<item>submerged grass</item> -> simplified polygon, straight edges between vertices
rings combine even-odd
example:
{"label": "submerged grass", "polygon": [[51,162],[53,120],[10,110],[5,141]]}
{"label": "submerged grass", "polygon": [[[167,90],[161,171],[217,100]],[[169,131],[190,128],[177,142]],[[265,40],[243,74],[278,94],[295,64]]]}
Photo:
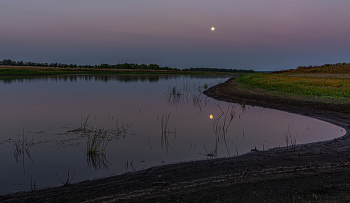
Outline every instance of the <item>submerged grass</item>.
{"label": "submerged grass", "polygon": [[89,118],[91,114],[92,113],[88,114],[88,115],[85,119],[85,116],[82,122],[81,127],[78,129],[85,132],[87,130]]}

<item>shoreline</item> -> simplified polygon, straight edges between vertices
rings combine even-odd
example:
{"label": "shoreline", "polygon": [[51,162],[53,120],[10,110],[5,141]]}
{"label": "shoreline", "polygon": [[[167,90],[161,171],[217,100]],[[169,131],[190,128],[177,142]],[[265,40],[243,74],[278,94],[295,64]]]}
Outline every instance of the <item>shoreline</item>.
{"label": "shoreline", "polygon": [[[60,202],[64,201],[75,202],[98,202],[102,201],[113,202],[201,202],[206,201],[231,202],[256,202],[267,201],[271,202],[292,201],[311,202],[320,200],[329,201],[345,201],[346,196],[350,197],[350,188],[346,175],[350,172],[350,126],[350,115],[347,110],[341,111],[334,110],[333,107],[321,106],[317,104],[308,102],[302,103],[298,100],[292,101],[286,98],[257,95],[251,92],[245,92],[237,88],[229,88],[236,84],[234,78],[208,89],[204,94],[219,100],[238,103],[242,103],[280,110],[307,116],[335,124],[345,129],[344,135],[332,140],[296,145],[295,150],[287,150],[287,147],[277,147],[264,151],[254,151],[238,156],[224,158],[185,162],[151,167],[147,169],[94,180],[88,180],[72,184],[66,187],[62,186],[58,187],[11,193],[0,196],[0,202]],[[333,193],[327,192],[328,187]],[[323,185],[329,185],[325,190]],[[339,191],[333,191],[335,187]]]}

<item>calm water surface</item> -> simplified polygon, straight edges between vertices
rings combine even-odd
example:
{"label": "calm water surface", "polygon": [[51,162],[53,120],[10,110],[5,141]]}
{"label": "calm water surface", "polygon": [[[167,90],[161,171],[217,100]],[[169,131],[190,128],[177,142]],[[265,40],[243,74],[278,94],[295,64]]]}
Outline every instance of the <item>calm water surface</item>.
{"label": "calm water surface", "polygon": [[[298,144],[332,139],[341,136],[345,133],[343,129],[332,124],[302,116],[265,108],[218,102],[200,93],[206,88],[227,80],[228,77],[208,76],[154,75],[120,75],[116,76],[61,76],[5,81],[0,81],[0,151],[1,155],[0,180],[0,193],[6,193],[18,190],[56,186],[62,184],[57,176],[66,181],[68,169],[71,175],[76,172],[72,182],[102,177],[174,162],[233,156],[248,152],[252,149],[265,150],[270,148],[286,146],[286,135]],[[105,150],[92,155],[87,154],[87,143],[95,133],[105,137]]]}

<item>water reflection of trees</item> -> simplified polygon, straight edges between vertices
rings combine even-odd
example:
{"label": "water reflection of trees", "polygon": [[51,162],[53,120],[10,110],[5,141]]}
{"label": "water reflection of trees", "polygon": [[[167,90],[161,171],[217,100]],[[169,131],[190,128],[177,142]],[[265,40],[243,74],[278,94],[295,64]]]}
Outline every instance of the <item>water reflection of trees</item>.
{"label": "water reflection of trees", "polygon": [[29,77],[25,78],[21,77],[22,78],[12,78],[4,80],[3,81],[2,79],[3,83],[11,84],[9,83],[17,82],[21,83],[25,81],[28,82],[46,81],[65,82],[76,82],[80,80],[85,81],[101,81],[106,82],[110,81],[131,82],[135,82],[139,81],[144,82],[157,82],[161,79],[168,79],[168,77],[161,77],[161,75],[151,74],[116,74],[104,75],[100,74],[102,75],[71,75],[49,76]]}
{"label": "water reflection of trees", "polygon": [[0,80],[1,81],[6,84],[17,83],[23,83],[24,81],[29,82],[45,81],[66,82],[76,82],[80,80],[87,81],[101,81],[106,82],[110,81],[129,82],[157,82],[161,80],[175,79],[180,78],[193,78],[202,79],[216,77],[218,76],[198,75],[190,75],[168,74],[150,74],[146,73],[140,74],[116,73],[111,72],[111,74],[99,74],[96,71],[97,75],[86,75],[82,74],[68,75],[41,76],[18,76],[2,78]]}
{"label": "water reflection of trees", "polygon": [[71,75],[67,75],[45,76],[28,76],[8,77],[0,79],[3,83],[8,84],[19,82],[17,83],[23,83],[24,81],[29,82],[45,81],[66,82],[76,82],[80,80],[87,81],[102,81],[106,82],[110,81],[131,82],[139,82],[137,81],[146,82],[157,82],[161,80],[175,79],[180,78],[192,78],[203,79],[207,78],[218,77],[219,76],[205,75],[191,75],[169,74],[135,74],[119,73],[115,73],[111,72],[111,74],[98,74],[98,71],[96,75],[85,75],[81,74]]}

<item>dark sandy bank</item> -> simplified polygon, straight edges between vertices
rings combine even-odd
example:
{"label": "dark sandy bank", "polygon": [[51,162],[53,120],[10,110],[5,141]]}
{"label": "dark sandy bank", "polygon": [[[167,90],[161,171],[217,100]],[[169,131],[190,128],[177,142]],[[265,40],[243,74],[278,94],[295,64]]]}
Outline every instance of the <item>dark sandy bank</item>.
{"label": "dark sandy bank", "polygon": [[241,90],[235,79],[231,79],[226,82],[213,87],[204,92],[208,96],[221,100],[241,103],[244,102],[248,105],[255,105],[305,115],[333,123],[344,128],[344,136],[330,141],[325,141],[295,146],[295,150],[284,148],[276,148],[266,151],[255,151],[236,157],[179,163],[154,167],[144,170],[96,180],[79,182],[66,186],[14,193],[0,196],[0,202],[345,202],[350,201],[350,117],[350,109],[340,105],[336,106],[329,104],[320,103],[315,100],[305,100]]}

